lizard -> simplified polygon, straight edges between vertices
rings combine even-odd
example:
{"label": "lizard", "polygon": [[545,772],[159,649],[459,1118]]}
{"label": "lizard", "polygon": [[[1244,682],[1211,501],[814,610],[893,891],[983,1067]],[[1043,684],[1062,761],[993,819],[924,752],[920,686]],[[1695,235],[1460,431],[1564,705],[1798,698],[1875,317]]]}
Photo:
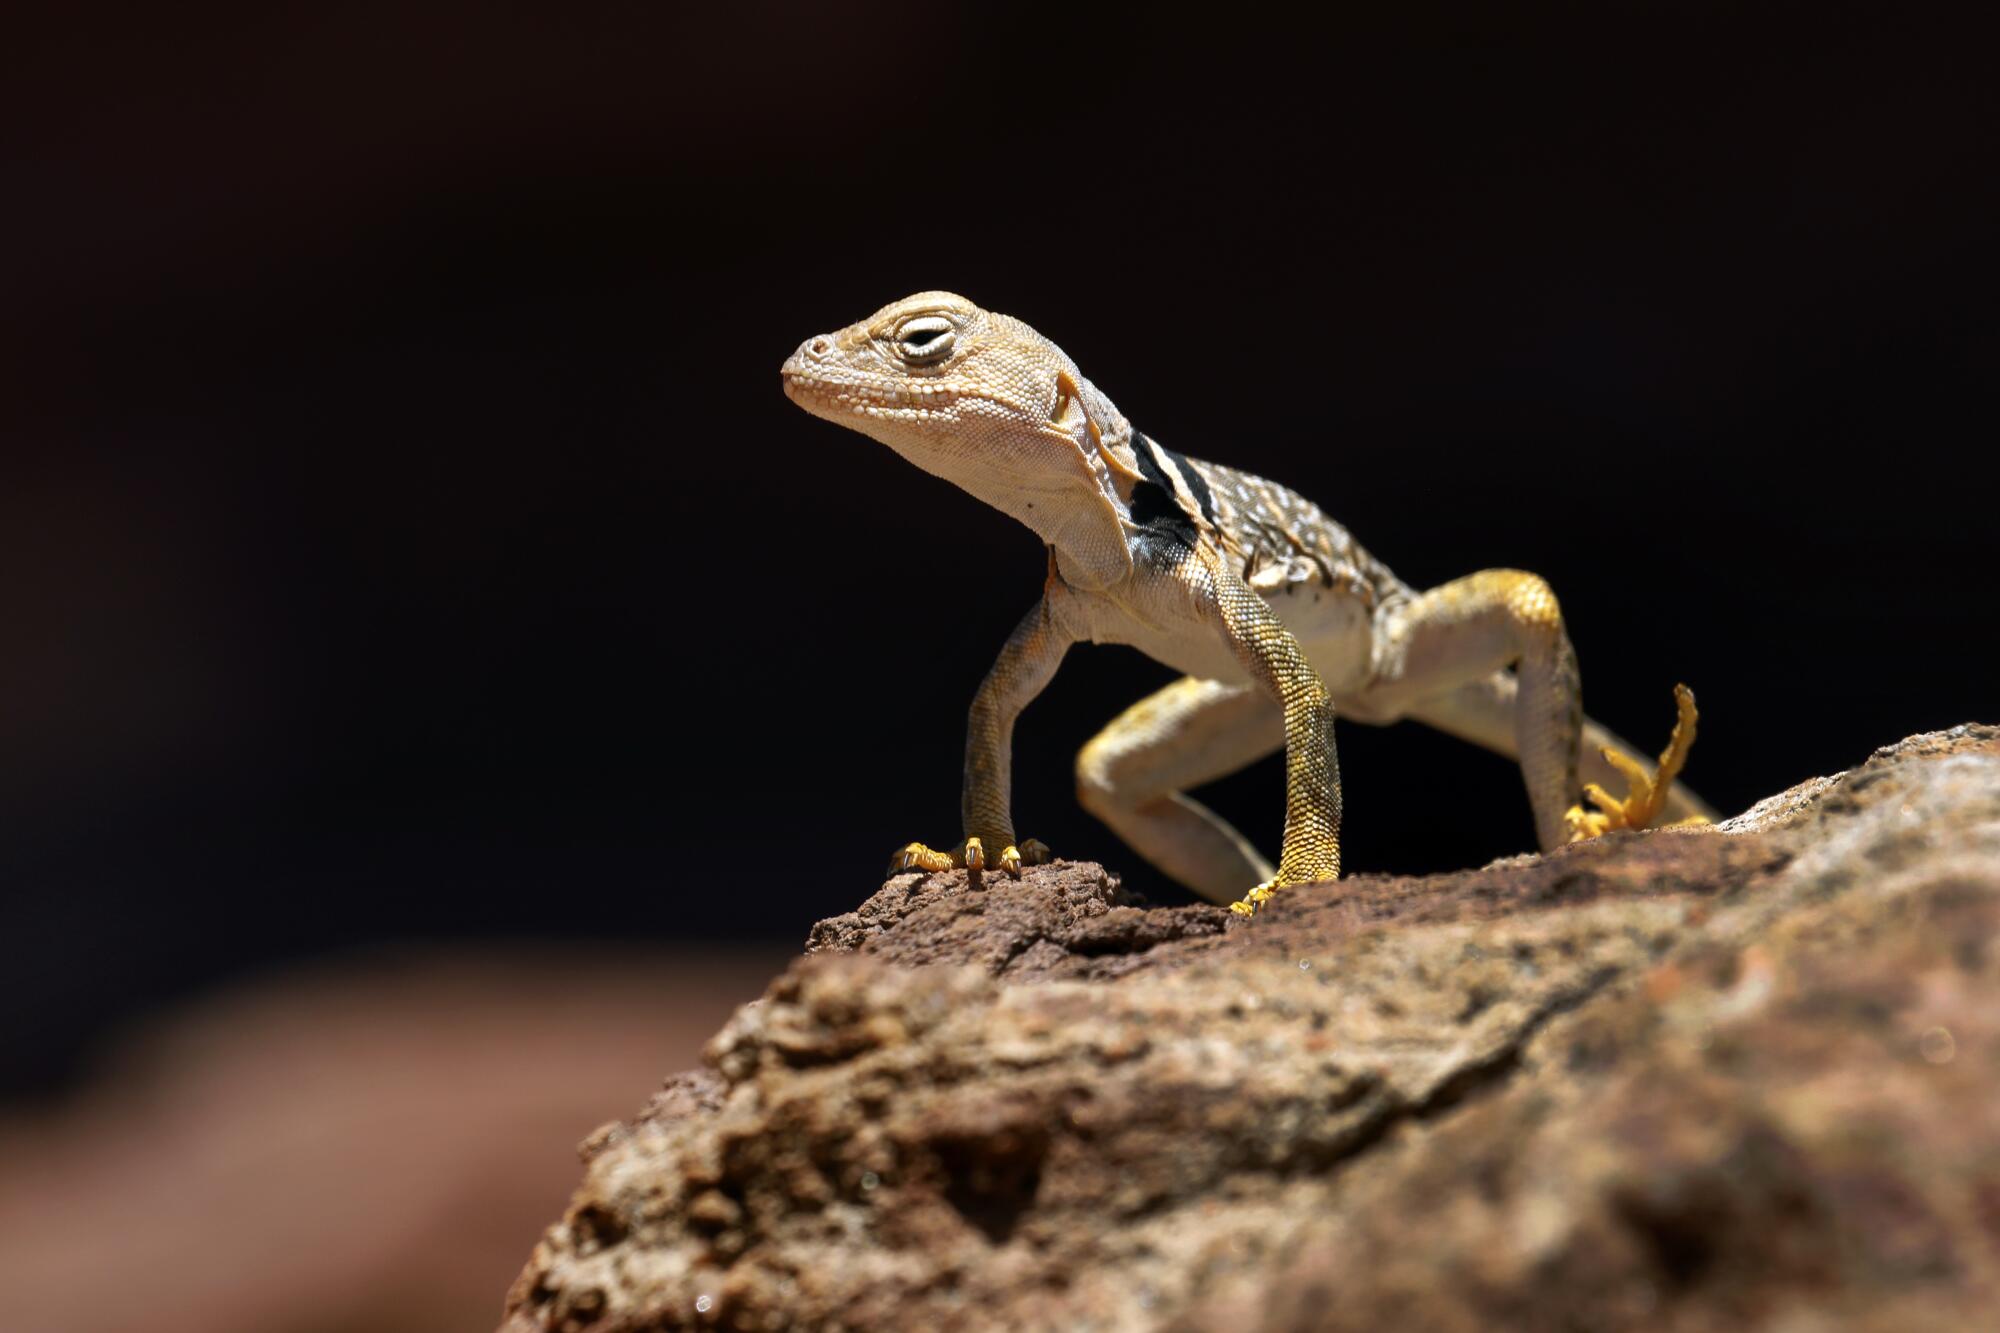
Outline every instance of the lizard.
{"label": "lizard", "polygon": [[[1075,772],[1080,802],[1158,869],[1203,897],[1248,916],[1282,887],[1339,878],[1342,793],[1332,730],[1335,717],[1377,725],[1410,717],[1519,761],[1541,850],[1668,816],[1685,823],[1713,818],[1708,806],[1677,781],[1697,720],[1691,691],[1677,685],[1678,723],[1651,775],[1628,745],[1582,713],[1578,665],[1551,585],[1530,571],[1489,568],[1423,591],[1406,585],[1313,502],[1272,480],[1181,454],[1136,428],[1057,345],[1023,322],[948,292],[929,290],[889,304],[861,322],[805,340],[780,368],[784,393],[807,412],[862,433],[1031,528],[1048,548],[1042,595],[1008,637],[969,707],[962,793],[963,840],[946,850],[913,841],[893,855],[890,870],[1020,872],[1052,857],[1041,841],[1017,838],[1010,803],[1014,723],[1077,642],[1128,644],[1184,675],[1123,712],[1080,750]],[[1187,793],[1283,747],[1286,809],[1279,859],[1274,867],[1243,834]],[[1602,781],[1624,777],[1629,795],[1610,797]]]}

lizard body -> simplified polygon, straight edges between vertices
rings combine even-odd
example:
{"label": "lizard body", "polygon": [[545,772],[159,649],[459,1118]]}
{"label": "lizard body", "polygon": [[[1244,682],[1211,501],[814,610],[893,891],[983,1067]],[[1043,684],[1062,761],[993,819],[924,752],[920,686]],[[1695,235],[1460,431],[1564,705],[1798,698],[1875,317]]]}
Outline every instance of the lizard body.
{"label": "lizard body", "polygon": [[[786,395],[810,412],[866,434],[1029,526],[1050,548],[1043,596],[1018,625],[976,695],[969,715],[962,810],[966,839],[950,852],[910,843],[894,864],[929,869],[993,864],[1011,873],[1048,856],[1042,844],[1016,841],[1009,793],[1012,725],[1076,642],[1127,643],[1186,675],[1127,710],[1081,750],[1077,768],[1079,798],[1155,866],[1209,898],[1250,911],[1280,886],[1339,876],[1340,783],[1331,730],[1335,714],[1378,725],[1409,716],[1520,760],[1542,848],[1660,815],[1703,818],[1707,808],[1673,778],[1692,738],[1692,698],[1682,690],[1682,722],[1653,782],[1619,739],[1582,716],[1578,671],[1554,595],[1542,578],[1520,570],[1486,570],[1423,592],[1406,585],[1312,502],[1273,481],[1182,455],[1135,428],[1058,347],[1024,323],[945,292],[924,292],[887,306],[865,321],[806,340],[781,368]],[[1186,793],[1283,746],[1287,759],[1285,832],[1275,868],[1233,827]],[[1631,780],[1634,795],[1618,802],[1581,778]]]}

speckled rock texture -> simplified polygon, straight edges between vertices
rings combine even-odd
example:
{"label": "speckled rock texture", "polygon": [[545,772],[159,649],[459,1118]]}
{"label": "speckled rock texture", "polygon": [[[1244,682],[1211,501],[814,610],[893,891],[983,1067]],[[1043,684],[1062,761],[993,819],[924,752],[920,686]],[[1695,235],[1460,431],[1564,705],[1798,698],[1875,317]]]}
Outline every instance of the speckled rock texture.
{"label": "speckled rock texture", "polygon": [[896,876],[855,912],[819,924],[803,956],[711,1041],[705,1068],[673,1077],[642,1114],[587,1141],[585,1182],[508,1294],[504,1333],[685,1329],[1993,1329],[2000,1318],[2000,728],[1967,725],[1887,747],[1850,772],[1804,784],[1712,829],[1630,834],[1427,879],[1368,877],[1286,891],[1250,922],[1209,907],[1147,909],[1097,865],[1064,863],[970,886],[962,873]]}

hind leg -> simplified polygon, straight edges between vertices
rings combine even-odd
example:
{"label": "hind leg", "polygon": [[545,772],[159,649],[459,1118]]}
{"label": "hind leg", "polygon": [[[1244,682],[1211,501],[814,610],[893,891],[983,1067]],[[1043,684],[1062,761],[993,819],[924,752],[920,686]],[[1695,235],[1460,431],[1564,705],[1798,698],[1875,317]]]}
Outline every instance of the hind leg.
{"label": "hind leg", "polygon": [[1240,897],[1248,886],[1270,880],[1276,872],[1252,844],[1225,820],[1185,794],[1186,790],[1223,776],[1283,747],[1285,738],[1281,711],[1266,691],[1251,683],[1232,685],[1185,676],[1128,708],[1080,751],[1076,767],[1079,800],[1151,864],[1210,901],[1227,904]]}
{"label": "hind leg", "polygon": [[[1514,723],[1518,685],[1514,676],[1502,670],[1410,707],[1409,717],[1510,758],[1518,758]],[[1640,762],[1638,749],[1586,715],[1581,738],[1580,777],[1586,784],[1608,785],[1625,781],[1625,773],[1604,756],[1605,749],[1613,750],[1632,763]],[[1712,821],[1718,817],[1714,809],[1686,785],[1675,781],[1666,795],[1663,815],[1669,821]]]}
{"label": "hind leg", "polygon": [[1527,785],[1539,843],[1545,851],[1570,840],[1566,814],[1582,797],[1577,768],[1582,719],[1578,670],[1555,597],[1544,580],[1525,571],[1486,570],[1440,586],[1383,611],[1376,620],[1370,679],[1347,709],[1366,720],[1386,721],[1412,714],[1424,703],[1513,666],[1517,681],[1511,719],[1513,748]]}
{"label": "hind leg", "polygon": [[[1683,686],[1675,689],[1681,717],[1653,776],[1606,732],[1614,752],[1593,755],[1627,782],[1631,795],[1621,800],[1610,797],[1595,783],[1585,789],[1579,782],[1580,743],[1585,729],[1576,661],[1554,595],[1544,580],[1524,571],[1490,569],[1435,588],[1378,615],[1371,679],[1348,710],[1375,721],[1414,715],[1514,755],[1520,763],[1543,851],[1615,828],[1643,828],[1679,807],[1698,821],[1705,808],[1683,788],[1677,801],[1672,784],[1693,739],[1695,718],[1692,694]],[[1499,718],[1475,690],[1510,665],[1515,675],[1497,677],[1512,689],[1511,737],[1499,736]],[[1597,810],[1585,811],[1579,802],[1587,794]]]}

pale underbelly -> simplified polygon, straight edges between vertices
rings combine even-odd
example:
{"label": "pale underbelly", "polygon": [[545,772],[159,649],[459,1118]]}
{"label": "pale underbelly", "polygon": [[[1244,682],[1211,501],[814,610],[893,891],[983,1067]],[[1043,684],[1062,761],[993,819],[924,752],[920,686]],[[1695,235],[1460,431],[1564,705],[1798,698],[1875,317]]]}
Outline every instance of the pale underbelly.
{"label": "pale underbelly", "polygon": [[1285,591],[1266,598],[1294,636],[1331,694],[1337,698],[1359,692],[1370,677],[1373,639],[1373,611],[1367,603],[1343,589],[1314,584],[1293,584]]}
{"label": "pale underbelly", "polygon": [[[1372,614],[1369,604],[1342,588],[1300,583],[1266,595],[1266,600],[1289,630],[1334,698],[1354,695],[1365,687],[1371,670]],[[1245,683],[1251,678],[1215,626],[1181,619],[1168,607],[1157,617],[1126,607],[1102,607],[1091,637],[1098,641],[1129,644],[1155,660],[1191,676],[1231,683]]]}

